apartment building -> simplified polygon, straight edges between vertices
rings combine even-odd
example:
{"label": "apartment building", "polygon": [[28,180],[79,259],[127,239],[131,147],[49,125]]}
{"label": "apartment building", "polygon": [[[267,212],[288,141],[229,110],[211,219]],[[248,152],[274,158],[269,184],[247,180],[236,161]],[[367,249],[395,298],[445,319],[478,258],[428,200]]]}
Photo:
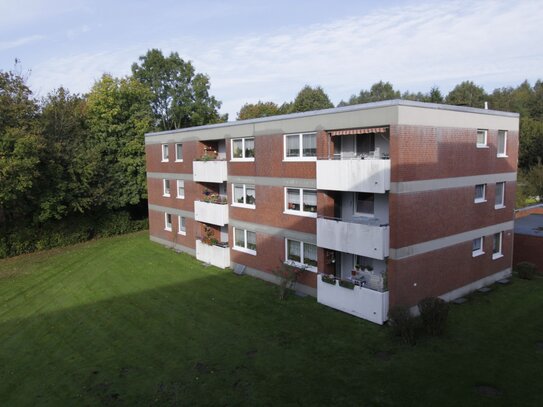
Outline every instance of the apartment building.
{"label": "apartment building", "polygon": [[190,254],[200,260],[223,268],[230,267],[269,281],[277,281],[273,272],[283,261],[305,268],[296,289],[316,297],[320,303],[380,324],[386,321],[389,307],[396,305],[415,306],[423,297],[436,296],[451,300],[511,274],[514,208],[518,144],[519,115],[514,113],[401,100],[381,102],[147,134],[145,138],[147,162],[150,234],[151,240]]}

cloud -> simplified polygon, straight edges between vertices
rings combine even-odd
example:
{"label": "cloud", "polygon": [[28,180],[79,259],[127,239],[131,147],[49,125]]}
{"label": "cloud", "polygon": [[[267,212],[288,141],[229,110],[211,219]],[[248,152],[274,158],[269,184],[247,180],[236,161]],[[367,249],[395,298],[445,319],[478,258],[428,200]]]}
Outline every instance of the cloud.
{"label": "cloud", "polygon": [[9,41],[0,41],[0,51],[6,50],[19,47],[30,43],[44,39],[45,37],[41,35],[34,35],[30,36],[24,37]]}

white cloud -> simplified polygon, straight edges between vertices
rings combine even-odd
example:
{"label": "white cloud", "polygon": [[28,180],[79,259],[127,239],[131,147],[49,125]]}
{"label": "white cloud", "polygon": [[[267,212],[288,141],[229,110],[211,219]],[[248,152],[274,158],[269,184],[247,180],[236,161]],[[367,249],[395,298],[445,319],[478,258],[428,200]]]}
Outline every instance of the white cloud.
{"label": "white cloud", "polygon": [[34,35],[30,36],[24,37],[9,41],[0,41],[0,51],[15,48],[37,41],[44,39],[45,37],[41,35]]}
{"label": "white cloud", "polygon": [[524,79],[535,80],[543,71],[543,56],[539,39],[543,38],[542,10],[537,2],[527,1],[508,2],[490,1],[462,1],[442,3],[429,2],[384,7],[367,15],[354,16],[324,24],[315,24],[234,38],[226,38],[214,43],[188,37],[173,37],[147,44],[130,44],[125,48],[52,59],[34,67],[31,82],[47,91],[63,84],[73,91],[85,92],[104,71],[120,76],[129,73],[131,64],[149,48],[160,48],[166,53],[172,50],[178,51],[182,57],[193,61],[197,71],[207,73],[211,78],[212,92],[223,104],[222,112],[228,112],[233,120],[243,103],[266,99],[280,103],[291,100],[304,84],[321,85],[336,103],[380,80],[390,81],[401,90],[426,91],[435,84],[445,92],[462,80],[472,80],[490,90],[497,86],[515,85]]}

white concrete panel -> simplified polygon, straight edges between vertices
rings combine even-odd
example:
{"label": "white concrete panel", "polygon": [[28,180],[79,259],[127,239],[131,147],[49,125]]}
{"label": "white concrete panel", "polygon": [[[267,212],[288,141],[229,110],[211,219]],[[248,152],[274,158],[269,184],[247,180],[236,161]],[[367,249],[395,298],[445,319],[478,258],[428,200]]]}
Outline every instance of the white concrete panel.
{"label": "white concrete panel", "polygon": [[364,192],[383,193],[390,189],[390,160],[374,159],[350,159],[346,160],[317,160],[317,189],[341,191]]}
{"label": "white concrete panel", "polygon": [[222,204],[210,203],[197,200],[194,203],[194,216],[195,220],[202,222],[209,223],[214,225],[223,226],[229,223],[229,220],[228,204]]}
{"label": "white concrete panel", "polygon": [[229,247],[223,247],[212,245],[203,244],[200,240],[196,240],[196,258],[203,262],[208,263],[220,268],[225,268],[230,267],[230,251]]}
{"label": "white concrete panel", "polygon": [[208,182],[221,183],[227,181],[227,161],[193,161],[193,178],[195,182]]}

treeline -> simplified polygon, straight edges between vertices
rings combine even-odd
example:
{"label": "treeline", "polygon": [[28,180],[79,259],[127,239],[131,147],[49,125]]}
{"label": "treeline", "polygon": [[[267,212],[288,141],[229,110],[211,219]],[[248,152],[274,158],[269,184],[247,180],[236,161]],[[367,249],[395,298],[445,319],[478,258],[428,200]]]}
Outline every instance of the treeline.
{"label": "treeline", "polygon": [[183,60],[175,52],[166,58],[159,50],[151,50],[132,65],[132,74],[121,79],[104,74],[86,95],[72,94],[62,86],[39,100],[34,97],[21,72],[0,72],[0,258],[52,247],[75,243],[99,236],[107,236],[146,228],[147,204],[144,134],[150,131],[164,130],[224,121],[228,118],[217,113],[221,105],[209,92],[210,83],[207,76],[196,72],[191,63]]}
{"label": "treeline", "polygon": [[[184,61],[176,52],[165,57],[160,50],[150,50],[132,65],[131,74],[120,79],[104,74],[85,95],[73,94],[62,86],[40,99],[35,98],[18,66],[12,71],[0,71],[0,258],[82,241],[95,237],[124,233],[145,228],[147,220],[147,202],[144,139],[145,132],[167,130],[227,121],[227,116],[219,113],[221,102],[210,94],[210,80],[207,75],[196,72],[190,61]],[[533,86],[525,82],[516,87],[496,89],[490,95],[472,82],[462,82],[444,97],[437,87],[426,93],[399,92],[389,83],[380,82],[340,102],[339,106],[399,98],[421,101],[483,107],[486,101],[492,109],[521,112],[521,146],[519,159],[522,203],[543,194],[543,93],[541,80]],[[238,120],[335,107],[321,87],[304,86],[292,101],[278,105],[272,102],[245,103],[238,114]]]}

